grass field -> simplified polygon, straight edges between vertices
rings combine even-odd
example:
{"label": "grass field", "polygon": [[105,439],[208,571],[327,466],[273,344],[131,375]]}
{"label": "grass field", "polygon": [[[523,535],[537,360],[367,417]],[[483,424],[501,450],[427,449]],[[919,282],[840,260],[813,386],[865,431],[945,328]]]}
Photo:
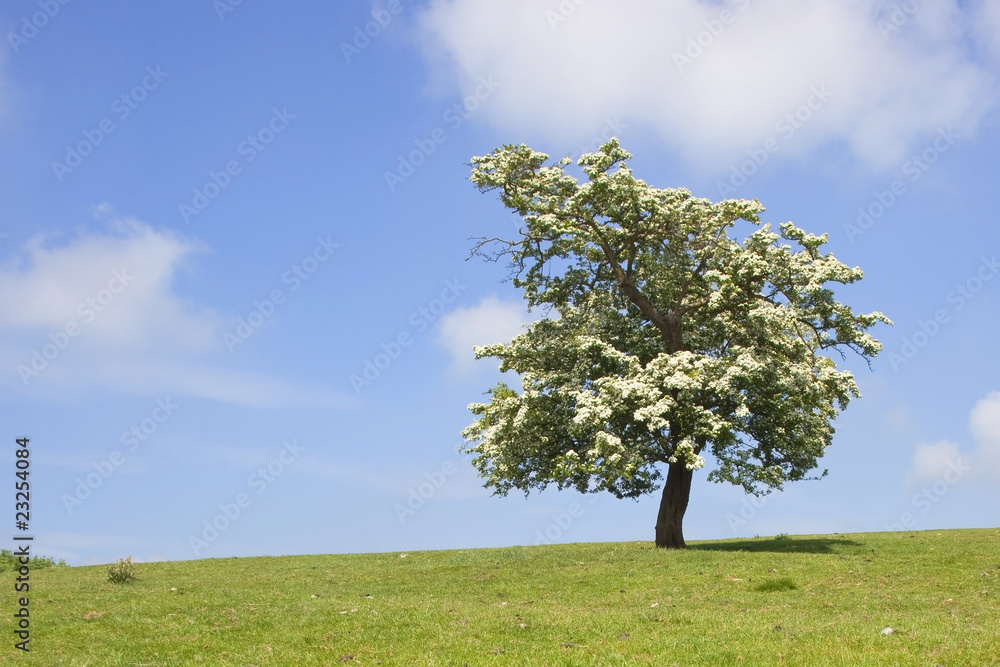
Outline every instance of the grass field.
{"label": "grass field", "polygon": [[687,551],[656,550],[651,543],[609,543],[382,554],[241,558],[136,564],[136,579],[124,585],[106,582],[106,566],[50,568],[31,573],[31,651],[28,656],[13,648],[13,572],[2,596],[5,645],[0,651],[0,663],[79,666],[200,665],[264,666],[353,664],[362,665],[800,665],[974,667],[1000,664],[1000,529],[986,529],[762,538],[691,543]]}

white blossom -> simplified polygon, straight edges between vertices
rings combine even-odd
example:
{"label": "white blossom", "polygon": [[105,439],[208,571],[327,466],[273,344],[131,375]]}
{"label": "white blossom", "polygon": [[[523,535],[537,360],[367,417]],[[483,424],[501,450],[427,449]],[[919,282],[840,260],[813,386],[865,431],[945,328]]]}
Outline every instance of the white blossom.
{"label": "white blossom", "polygon": [[[529,307],[553,307],[560,317],[539,319],[509,343],[475,347],[476,356],[499,358],[501,369],[518,373],[522,387],[494,386],[490,402],[468,405],[478,419],[463,431],[478,470],[498,492],[539,488],[551,483],[583,490],[606,489],[625,498],[655,490],[663,464],[682,463],[689,471],[704,468],[709,452],[717,462],[708,478],[733,483],[755,492],[800,479],[816,467],[833,434],[831,422],[860,391],[851,372],[838,370],[827,350],[847,347],[870,359],[882,346],[866,330],[889,321],[881,312],[858,314],[834,299],[830,285],[860,281],[863,272],[821,252],[827,235],[813,235],[787,221],[773,227],[759,218],[765,208],[755,200],[710,201],[682,189],[658,189],[636,178],[624,163],[632,157],[614,139],[578,160],[587,178],[582,184],[564,170],[567,160],[547,165],[549,157],[526,146],[509,146],[473,159],[472,181],[483,190],[498,190],[502,203],[525,218],[520,239],[495,243],[501,254],[510,255],[514,286],[522,288]],[[745,239],[731,237],[738,219],[757,226]]]}

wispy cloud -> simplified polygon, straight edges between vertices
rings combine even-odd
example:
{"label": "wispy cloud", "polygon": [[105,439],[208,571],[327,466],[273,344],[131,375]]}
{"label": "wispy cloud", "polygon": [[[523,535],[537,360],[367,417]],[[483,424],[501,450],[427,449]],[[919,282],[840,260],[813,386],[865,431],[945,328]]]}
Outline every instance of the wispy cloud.
{"label": "wispy cloud", "polygon": [[264,374],[215,368],[201,362],[179,362],[175,360],[137,357],[100,370],[99,377],[107,386],[123,392],[150,395],[173,393],[222,402],[261,408],[279,408],[295,406],[322,407],[346,410],[360,404],[354,396],[321,388],[290,384],[280,379]]}
{"label": "wispy cloud", "polygon": [[109,203],[94,207],[95,216],[105,221],[106,231],[85,233],[68,240],[37,234],[0,265],[0,388],[21,393],[39,393],[50,397],[86,395],[96,389],[152,396],[173,394],[254,407],[278,408],[296,405],[337,408],[354,407],[355,398],[319,387],[298,386],[264,374],[227,368],[218,360],[229,357],[222,342],[222,319],[215,310],[177,292],[175,286],[179,271],[209,250],[204,244],[169,230],[157,230],[136,218],[115,216]]}
{"label": "wispy cloud", "polygon": [[979,46],[987,56],[993,58],[995,64],[1000,65],[1000,5],[994,0],[976,0],[972,5],[970,16],[973,33]]}
{"label": "wispy cloud", "polygon": [[483,299],[475,306],[455,309],[442,317],[437,341],[448,349],[452,357],[452,369],[460,374],[468,374],[477,367],[482,367],[487,362],[481,361],[477,364],[473,349],[476,346],[507,342],[523,331],[523,325],[536,319],[531,317],[523,303],[511,301],[501,302],[494,295]]}

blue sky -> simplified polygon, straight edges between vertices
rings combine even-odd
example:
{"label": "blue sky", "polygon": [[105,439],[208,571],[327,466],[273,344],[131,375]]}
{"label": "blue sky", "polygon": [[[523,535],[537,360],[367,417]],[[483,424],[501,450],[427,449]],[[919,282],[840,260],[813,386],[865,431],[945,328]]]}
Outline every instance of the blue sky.
{"label": "blue sky", "polygon": [[472,237],[516,234],[516,219],[468,182],[470,157],[510,142],[573,158],[619,136],[639,177],[659,187],[687,187],[700,197],[760,199],[772,224],[791,220],[812,233],[829,233],[828,250],[867,276],[838,294],[859,311],[883,310],[896,324],[874,331],[886,348],[870,367],[848,355],[863,394],[839,417],[823,480],[797,483],[763,501],[697,476],[685,524],[688,540],[760,535],[995,526],[1000,474],[1000,308],[997,76],[1000,72],[1000,8],[991,3],[755,0],[651,2],[598,0],[295,3],[184,1],[169,5],[11,0],[0,17],[0,371],[4,438],[31,436],[32,527],[37,551],[83,565],[131,555],[138,560],[483,547],[550,542],[652,540],[657,496],[637,502],[551,490],[532,496],[491,497],[456,444],[472,416],[466,407],[501,377],[492,360],[474,360],[471,346],[508,340],[532,319],[502,266],[468,258]]}

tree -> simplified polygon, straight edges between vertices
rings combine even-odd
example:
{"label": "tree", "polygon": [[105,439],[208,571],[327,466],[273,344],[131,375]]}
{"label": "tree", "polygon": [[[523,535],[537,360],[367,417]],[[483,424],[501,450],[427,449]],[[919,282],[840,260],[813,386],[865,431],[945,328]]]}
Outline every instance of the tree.
{"label": "tree", "polygon": [[[513,370],[522,377],[520,394],[502,381],[487,391],[491,402],[468,405],[478,418],[462,432],[475,467],[496,495],[555,486],[631,498],[655,491],[667,470],[654,531],[658,547],[685,548],[682,526],[695,470],[704,466],[706,448],[718,463],[707,478],[742,486],[749,493],[764,495],[790,481],[806,479],[832,441],[834,417],[860,394],[852,373],[838,370],[826,351],[850,349],[869,362],[882,347],[867,331],[878,322],[892,323],[883,313],[857,314],[836,300],[826,283],[856,283],[864,274],[819,251],[828,237],[809,234],[787,221],[775,233],[757,217],[764,209],[758,201],[699,199],[684,189],[657,189],[634,177],[625,162],[632,158],[614,139],[577,161],[589,180],[582,184],[564,171],[570,157],[546,166],[549,156],[525,146],[507,145],[489,155],[472,157],[472,181],[483,191],[498,190],[503,204],[524,218],[518,239],[480,238],[470,255],[493,261],[509,257],[514,287],[523,288],[529,308],[541,305],[550,316],[533,323],[509,343],[474,348],[477,358],[498,357],[501,371]],[[740,219],[757,227],[740,243],[729,235]]]}

